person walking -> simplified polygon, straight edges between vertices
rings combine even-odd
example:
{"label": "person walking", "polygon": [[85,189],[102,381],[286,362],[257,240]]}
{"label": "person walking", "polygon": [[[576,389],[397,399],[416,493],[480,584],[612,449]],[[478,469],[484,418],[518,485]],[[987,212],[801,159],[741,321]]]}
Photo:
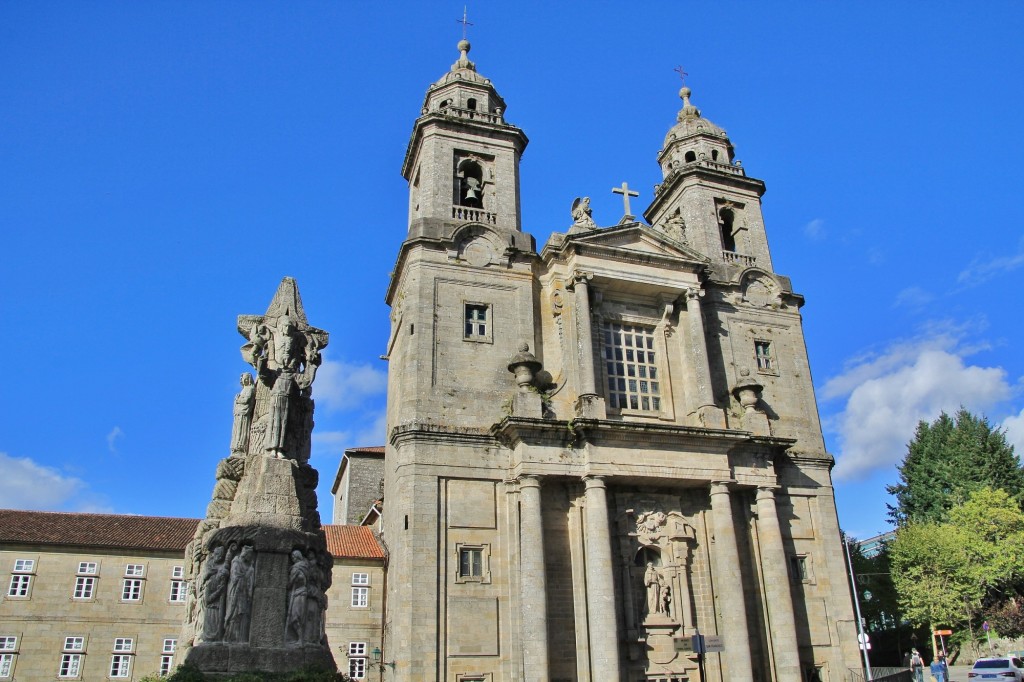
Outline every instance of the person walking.
{"label": "person walking", "polygon": [[914,682],[924,682],[923,675],[923,661],[917,649],[915,648],[911,650],[910,667]]}
{"label": "person walking", "polygon": [[930,672],[935,682],[948,682],[948,671],[940,653],[930,664]]}

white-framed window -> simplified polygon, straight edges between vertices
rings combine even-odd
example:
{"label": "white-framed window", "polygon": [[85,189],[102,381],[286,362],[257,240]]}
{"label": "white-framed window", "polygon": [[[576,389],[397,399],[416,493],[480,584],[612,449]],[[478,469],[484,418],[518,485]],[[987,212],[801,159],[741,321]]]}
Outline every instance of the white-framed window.
{"label": "white-framed window", "polygon": [[169,601],[173,603],[184,603],[186,600],[186,582],[183,580],[172,580],[171,583],[170,590]]}
{"label": "white-framed window", "polygon": [[110,678],[126,678],[130,676],[131,655],[125,654],[114,654],[111,659]]}
{"label": "white-framed window", "polygon": [[771,342],[766,340],[755,340],[754,344],[757,367],[760,372],[769,373],[775,373],[777,369],[773,352],[772,351]]}
{"label": "white-framed window", "polygon": [[79,575],[96,575],[98,572],[98,564],[95,562],[79,562],[76,573]]}
{"label": "white-framed window", "polygon": [[602,328],[605,368],[607,383],[608,406],[615,409],[654,412],[661,412],[660,377],[654,347],[654,327],[614,322],[602,322]]}
{"label": "white-framed window", "polygon": [[491,307],[488,303],[466,302],[464,306],[464,339],[470,341],[491,342],[493,338],[493,322],[491,318]]}
{"label": "white-framed window", "polygon": [[141,579],[125,578],[123,582],[122,597],[122,601],[140,601],[142,594],[142,585],[143,581]]}
{"label": "white-framed window", "polygon": [[84,651],[85,647],[85,639],[81,636],[70,636],[65,638],[63,649],[66,652]]}
{"label": "white-framed window", "polygon": [[171,579],[184,579],[184,566],[172,566]]}
{"label": "white-framed window", "polygon": [[77,576],[75,587],[73,594],[73,599],[80,600],[88,600],[93,598],[95,592],[96,578],[92,576]]}
{"label": "white-framed window", "polygon": [[369,573],[352,573],[352,585],[370,585],[369,577]]}
{"label": "white-framed window", "polygon": [[113,651],[117,652],[133,652],[134,638],[116,638]]}
{"label": "white-framed window", "polygon": [[481,548],[475,547],[464,547],[460,549],[459,556],[460,561],[459,568],[460,577],[481,577],[483,573],[483,553]]}
{"label": "white-framed window", "polygon": [[351,589],[351,607],[362,608],[368,607],[369,589],[368,587],[361,587],[353,586]]}
{"label": "white-framed window", "polygon": [[33,573],[35,569],[35,559],[16,559],[13,572],[18,573]]}
{"label": "white-framed window", "polygon": [[30,588],[32,575],[26,574],[12,574],[8,594],[9,597],[28,597]]}
{"label": "white-framed window", "polygon": [[9,679],[12,677],[14,664],[14,653],[0,653],[0,679]]}
{"label": "white-framed window", "polygon": [[15,651],[17,646],[17,636],[0,636],[0,651]]}
{"label": "white-framed window", "polygon": [[364,642],[350,642],[348,646],[349,668],[349,677],[353,679],[365,679],[366,675],[366,652],[367,644]]}
{"label": "white-framed window", "polygon": [[173,668],[173,662],[177,639],[164,639],[162,645],[160,666],[159,673],[160,678],[168,676]]}
{"label": "white-framed window", "polygon": [[58,675],[59,678],[78,678],[80,675],[82,654],[63,654],[61,660]]}
{"label": "white-framed window", "polygon": [[144,564],[127,564],[125,570],[125,576],[130,577],[144,577]]}

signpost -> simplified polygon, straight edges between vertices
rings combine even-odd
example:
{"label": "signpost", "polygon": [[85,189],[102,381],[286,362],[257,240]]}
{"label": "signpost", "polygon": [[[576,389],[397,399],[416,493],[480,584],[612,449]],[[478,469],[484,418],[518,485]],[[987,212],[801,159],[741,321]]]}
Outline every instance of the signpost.
{"label": "signpost", "polygon": [[938,636],[940,641],[940,648],[943,656],[946,656],[946,650],[944,638],[945,636],[949,636],[953,634],[952,630],[945,629],[947,630],[935,630],[933,636]]}
{"label": "signpost", "polygon": [[988,645],[991,653],[992,647],[990,630],[991,630],[990,626],[986,620],[982,626],[984,631],[986,635]]}

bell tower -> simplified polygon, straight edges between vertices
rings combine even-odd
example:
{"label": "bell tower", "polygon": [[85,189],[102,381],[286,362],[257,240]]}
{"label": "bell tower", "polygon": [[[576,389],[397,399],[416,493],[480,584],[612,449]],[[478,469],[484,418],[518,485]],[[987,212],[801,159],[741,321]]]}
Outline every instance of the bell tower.
{"label": "bell tower", "polygon": [[520,231],[519,162],[528,141],[524,133],[504,120],[505,103],[490,81],[478,73],[475,65],[468,57],[470,43],[464,39],[458,43],[459,58],[442,78],[430,86],[426,94],[420,116],[415,123],[401,172],[409,183],[409,238],[435,234],[439,221],[475,222],[507,231]]}
{"label": "bell tower", "polygon": [[701,116],[700,110],[690,102],[691,88],[683,87],[679,92],[684,105],[677,115],[677,122],[668,132],[657,158],[665,180],[655,188],[655,198],[643,215],[650,224],[710,258],[711,262],[744,268],[755,267],[771,272],[772,266],[761,209],[761,197],[766,189],[763,181],[748,177],[740,162],[736,160],[733,146],[725,130]]}

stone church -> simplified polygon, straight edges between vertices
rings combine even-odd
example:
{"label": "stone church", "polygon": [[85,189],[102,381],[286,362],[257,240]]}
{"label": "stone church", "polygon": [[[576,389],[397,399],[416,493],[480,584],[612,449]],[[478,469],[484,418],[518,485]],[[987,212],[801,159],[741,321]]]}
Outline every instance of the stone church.
{"label": "stone church", "polygon": [[[689,88],[657,156],[664,177],[640,219],[630,214],[628,186],[619,187],[627,210],[618,225],[597,226],[585,198],[574,202],[565,233],[554,233],[541,249],[521,226],[519,165],[528,137],[505,118],[506,104],[491,81],[477,71],[464,39],[453,67],[428,89],[401,168],[409,187],[409,221],[387,293],[391,319],[382,539],[389,552],[383,643],[388,679],[458,682],[539,681],[675,682],[698,679],[701,661],[710,680],[839,680],[858,665],[858,648],[830,475],[833,458],[825,451],[801,326],[802,296],[773,267],[759,201],[766,187],[736,162],[731,139],[691,103]],[[705,635],[706,661],[693,650],[693,635]]]}

